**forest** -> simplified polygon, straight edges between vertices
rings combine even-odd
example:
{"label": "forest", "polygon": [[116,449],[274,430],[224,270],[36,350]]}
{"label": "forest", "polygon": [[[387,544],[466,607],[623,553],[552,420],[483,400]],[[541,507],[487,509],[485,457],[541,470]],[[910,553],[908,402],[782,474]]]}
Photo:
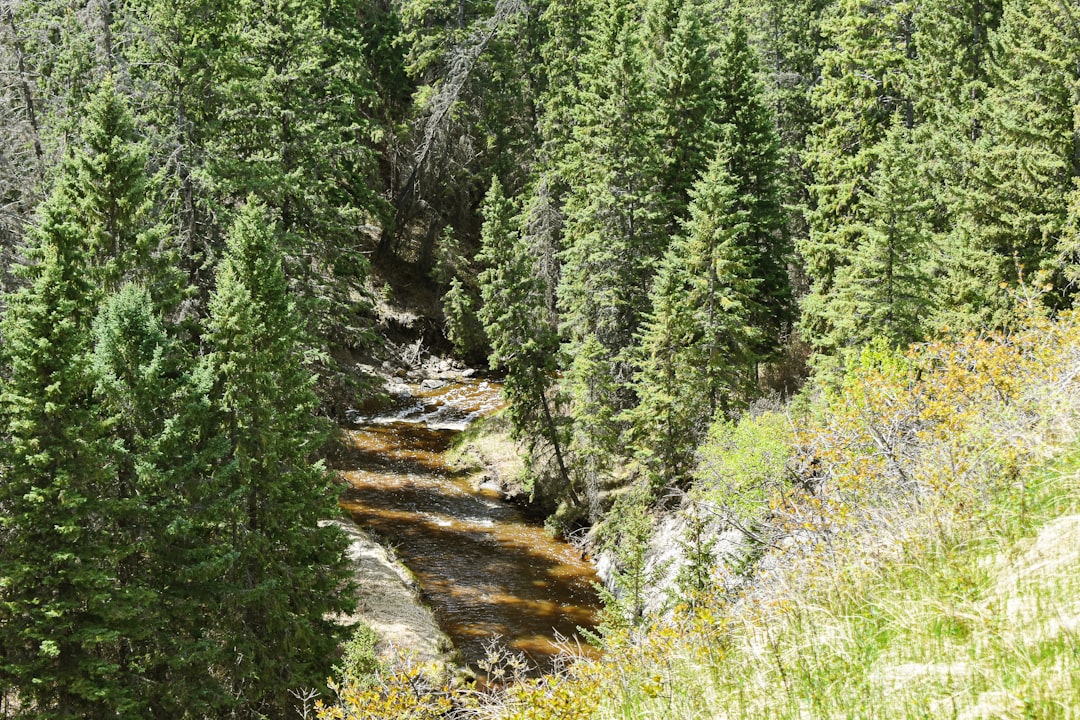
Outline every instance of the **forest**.
{"label": "forest", "polygon": [[[655,518],[706,500],[754,542],[741,567],[781,546],[842,548],[848,520],[864,540],[881,497],[902,517],[949,505],[953,519],[1000,495],[1023,509],[1007,536],[1038,532],[1026,495],[997,494],[986,477],[1024,478],[1052,454],[1032,451],[1036,437],[1068,438],[1060,405],[1029,406],[1028,384],[1070,397],[1076,338],[1072,311],[1080,270],[1080,5],[1070,0],[138,0],[4,0],[0,19],[0,718],[298,718],[298,692],[339,674],[337,706],[319,717],[448,717],[469,704],[436,688],[422,698],[408,678],[378,692],[333,664],[347,632],[332,619],[355,602],[341,532],[321,521],[341,515],[327,451],[346,409],[377,398],[379,379],[357,369],[390,341],[375,309],[381,295],[432,294],[440,307],[422,343],[500,375],[510,432],[525,457],[530,491],[562,535],[593,527],[620,566],[598,642],[641,652],[633,681],[643,703],[675,696],[655,669],[675,630],[652,631],[638,586],[650,580],[642,557]],[[499,697],[508,717],[553,718],[598,710],[607,674],[528,681]],[[714,577],[722,558],[699,536],[680,581],[687,633],[725,649],[714,613],[737,604]],[[837,710],[802,699],[769,709],[750,704],[730,717],[828,717]],[[978,415],[1030,420],[1008,443],[975,422]],[[1061,717],[1080,703],[1033,694],[1034,717]],[[701,709],[666,708],[583,717],[690,717]],[[678,683],[694,685],[721,661],[711,657]],[[865,491],[868,476],[889,478],[888,490]],[[778,681],[794,694],[775,642]],[[951,480],[920,472],[950,466]],[[1071,669],[1077,655],[1050,655]]]}

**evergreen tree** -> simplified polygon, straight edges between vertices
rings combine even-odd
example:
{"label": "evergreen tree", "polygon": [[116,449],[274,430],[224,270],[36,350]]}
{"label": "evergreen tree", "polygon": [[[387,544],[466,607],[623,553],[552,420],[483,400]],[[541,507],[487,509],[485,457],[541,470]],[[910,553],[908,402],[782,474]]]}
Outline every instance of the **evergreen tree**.
{"label": "evergreen tree", "polygon": [[151,255],[163,237],[162,230],[151,223],[153,199],[146,172],[146,152],[139,143],[130,111],[111,78],[107,78],[87,103],[82,129],[82,144],[73,151],[67,176],[73,184],[72,194],[79,199],[77,212],[90,244],[92,274],[98,285],[107,292],[116,290],[123,281],[137,274],[145,274],[150,268]]}
{"label": "evergreen tree", "polygon": [[[71,515],[63,522],[39,518],[56,532],[37,529],[41,541],[15,537],[13,548],[28,542],[47,558],[38,568],[15,580],[21,594],[43,591],[34,586],[34,573],[49,573],[48,580],[36,579],[52,597],[39,605],[17,596],[12,605],[24,643],[36,633],[46,651],[36,653],[40,666],[23,658],[15,663],[13,673],[38,673],[34,690],[15,682],[21,696],[47,714],[143,716],[149,706],[144,685],[154,662],[163,662],[157,632],[168,626],[159,616],[155,589],[171,579],[153,572],[149,539],[159,532],[162,518],[154,509],[163,493],[154,474],[135,470],[154,466],[146,447],[138,446],[124,421],[146,423],[167,394],[153,363],[144,367],[141,342],[155,344],[156,336],[123,338],[130,353],[113,346],[130,366],[110,366],[130,379],[143,377],[141,409],[145,414],[136,422],[131,405],[108,406],[120,396],[101,391],[99,368],[92,362],[91,323],[104,292],[130,274],[148,275],[149,241],[157,236],[149,229],[144,158],[136,144],[130,115],[109,79],[89,100],[82,128],[85,145],[75,147],[60,168],[55,191],[42,210],[42,223],[28,248],[30,285],[12,298],[8,315],[12,381],[8,389],[6,418],[14,441],[10,475],[20,479],[5,489],[23,494],[12,502],[15,529],[27,520],[26,496],[41,496],[42,509]],[[53,623],[53,638],[40,628]]]}
{"label": "evergreen tree", "polygon": [[6,447],[0,498],[0,644],[4,649],[0,667],[0,686],[12,687],[25,710],[40,718],[135,717],[138,695],[123,654],[126,635],[139,635],[139,595],[118,587],[117,569],[128,550],[121,545],[114,520],[118,497],[106,428],[96,415],[92,400],[93,384],[88,355],[89,325],[94,312],[94,291],[87,272],[88,247],[73,209],[75,202],[61,185],[41,210],[41,224],[31,240],[34,263],[26,268],[27,286],[9,298],[3,327],[9,374],[2,394]]}
{"label": "evergreen tree", "polygon": [[379,251],[392,249],[389,231],[402,231],[407,222],[420,218],[429,225],[419,247],[419,265],[429,270],[434,244],[442,227],[449,223],[459,230],[475,230],[475,212],[494,174],[516,191],[527,179],[536,142],[537,110],[535,100],[542,81],[539,58],[542,35],[537,32],[537,14],[542,12],[543,4],[532,5],[509,0],[410,0],[402,4],[403,34],[411,76],[417,84],[415,121],[406,148],[412,167],[401,175],[405,181],[395,199],[396,227],[384,232]]}
{"label": "evergreen tree", "polygon": [[584,65],[588,44],[588,28],[593,27],[595,16],[594,0],[547,0],[539,19],[543,34],[539,49],[543,79],[540,84],[537,100],[540,133],[539,164],[549,170],[558,170],[572,146],[575,108],[579,100],[586,74]]}
{"label": "evergreen tree", "polygon": [[264,209],[252,200],[239,211],[218,270],[206,331],[212,350],[208,360],[215,380],[212,398],[229,449],[219,480],[234,509],[222,522],[215,547],[223,566],[216,630],[228,659],[220,671],[226,673],[228,688],[245,714],[285,717],[290,714],[289,688],[314,687],[323,680],[343,630],[328,616],[351,609],[343,535],[333,526],[319,527],[319,521],[336,514],[327,471],[312,459],[323,439],[315,418],[314,378],[303,367],[302,335],[290,297],[274,232],[263,220]]}
{"label": "evergreen tree", "polygon": [[501,185],[495,178],[486,198],[483,212],[482,249],[477,259],[486,265],[479,277],[483,302],[480,316],[491,345],[490,364],[506,371],[502,392],[509,403],[509,415],[514,437],[529,439],[531,455],[541,444],[553,453],[563,491],[573,494],[574,490],[565,455],[563,431],[559,424],[559,397],[553,390],[559,358],[559,342],[556,329],[548,318],[542,284],[537,279],[534,259],[525,243],[514,230],[515,215],[513,203],[504,197]]}
{"label": "evergreen tree", "polygon": [[363,236],[357,231],[381,211],[381,204],[373,190],[375,163],[369,144],[375,127],[362,111],[372,103],[373,86],[356,20],[362,1],[330,2],[323,0],[279,0],[239,4],[239,14],[247,20],[238,28],[235,41],[245,61],[220,80],[228,90],[220,115],[224,123],[221,133],[212,139],[208,168],[225,199],[240,199],[252,192],[280,217],[287,275],[304,300],[306,316],[312,318],[312,328],[333,347],[359,347],[367,340],[354,298],[362,294],[367,262],[358,245]]}
{"label": "evergreen tree", "polygon": [[548,0],[539,15],[538,67],[540,72],[535,99],[537,135],[536,140],[536,161],[524,192],[522,234],[539,263],[539,279],[546,285],[545,294],[549,313],[557,314],[555,295],[561,274],[560,251],[565,218],[564,205],[570,189],[577,180],[573,168],[579,154],[574,139],[575,120],[585,78],[583,70],[588,38],[587,28],[591,27],[594,9],[592,0]]}
{"label": "evergreen tree", "polygon": [[824,48],[821,18],[832,4],[832,0],[750,0],[738,4],[738,10],[727,14],[738,19],[750,37],[751,45],[757,49],[763,75],[763,104],[770,109],[779,138],[788,182],[788,188],[793,204],[805,202],[807,179],[802,156],[806,149],[808,132],[820,121],[819,112],[812,101],[812,93],[820,74],[821,53]]}
{"label": "evergreen tree", "polygon": [[124,660],[128,663],[132,696],[138,699],[136,716],[161,718],[220,715],[228,705],[226,695],[209,668],[221,662],[204,637],[209,598],[217,594],[218,573],[202,568],[208,529],[226,515],[222,494],[213,492],[213,469],[224,451],[219,440],[211,436],[206,404],[207,382],[191,373],[189,360],[158,315],[148,291],[142,286],[126,285],[106,300],[94,322],[92,359],[96,412],[108,428],[117,492],[110,516],[117,542],[125,551],[118,561],[114,598],[138,603],[138,616],[124,633]]}
{"label": "evergreen tree", "polygon": [[768,359],[778,352],[794,318],[793,301],[787,266],[791,254],[782,202],[783,195],[782,164],[779,141],[771,115],[763,100],[763,90],[758,80],[759,64],[743,27],[741,23],[733,29],[721,48],[717,71],[719,140],[725,146],[729,173],[735,185],[737,210],[745,213],[747,232],[744,241],[750,254],[748,273],[758,284],[753,300],[754,315],[749,321],[758,331],[756,353],[760,359]]}
{"label": "evergreen tree", "polygon": [[[821,112],[812,99],[820,80],[823,53],[828,47],[822,25],[836,0],[707,0],[710,13],[726,36],[736,29],[745,31],[760,67],[761,104],[766,108],[778,138],[781,167],[781,196],[784,209],[785,235],[790,246],[803,246],[809,234],[806,212],[811,206],[810,189],[813,179],[808,163],[808,136],[821,120]],[[794,293],[803,294],[807,279],[801,263],[792,263],[789,268]]]}
{"label": "evergreen tree", "polygon": [[110,69],[110,60],[104,56],[105,37],[111,30],[107,10],[96,3],[91,4],[81,0],[30,0],[17,3],[5,3],[4,11],[6,30],[17,44],[15,67],[9,68],[21,76],[22,84],[19,101],[28,104],[27,110],[35,116],[32,122],[36,129],[36,149],[46,169],[55,165],[64,152],[68,135],[78,130],[82,113],[89,96]]}
{"label": "evergreen tree", "polygon": [[652,317],[646,325],[642,340],[640,369],[635,382],[640,401],[631,414],[633,422],[631,444],[639,457],[651,471],[653,492],[658,492],[669,483],[683,480],[691,468],[701,424],[708,421],[707,399],[702,391],[707,385],[707,372],[704,366],[704,351],[698,314],[689,302],[702,299],[692,296],[696,284],[693,269],[708,275],[708,270],[699,266],[705,258],[687,258],[685,244],[680,237],[673,244],[655,280]]}
{"label": "evergreen tree", "polygon": [[838,290],[836,275],[858,245],[868,217],[864,202],[876,161],[876,148],[897,113],[910,126],[913,119],[908,84],[908,72],[912,50],[911,6],[904,1],[879,3],[866,0],[840,0],[822,21],[828,47],[822,54],[822,76],[812,98],[821,118],[809,137],[806,163],[813,175],[808,237],[798,247],[812,286],[802,301],[801,329],[804,337],[823,353],[835,349],[829,346],[831,306]]}
{"label": "evergreen tree", "polygon": [[837,274],[838,289],[831,322],[835,335],[829,339],[829,346],[840,348],[862,345],[877,337],[884,337],[894,346],[902,347],[926,337],[929,319],[936,300],[936,282],[933,276],[931,219],[933,203],[927,188],[918,172],[918,153],[909,131],[899,121],[889,131],[882,143],[879,164],[871,178],[872,195],[865,200],[868,220],[861,233],[861,243]]}
{"label": "evergreen tree", "polygon": [[916,99],[914,145],[919,164],[915,172],[932,194],[933,205],[930,222],[943,261],[934,273],[952,278],[934,310],[934,326],[974,327],[980,323],[968,311],[978,307],[980,313],[994,306],[991,297],[999,291],[1002,278],[997,276],[997,264],[983,243],[965,233],[962,222],[970,196],[977,186],[975,166],[985,125],[984,105],[990,85],[994,46],[990,40],[1003,12],[1000,0],[933,1],[918,4],[914,12],[916,61],[912,68],[912,87]]}
{"label": "evergreen tree", "polygon": [[1080,102],[1080,71],[1074,62],[1080,51],[1080,12],[1071,4],[1040,0],[1005,3],[1002,20],[994,37],[997,45],[992,73],[994,82],[984,102],[985,127],[972,155],[974,177],[962,208],[958,234],[948,279],[948,296],[956,298],[955,324],[1000,325],[1008,321],[1012,304],[1007,290],[1021,284],[1040,289],[1053,288],[1052,306],[1066,304],[1071,291],[1062,272],[1060,246],[1068,214],[1068,196],[1080,171],[1075,109]]}
{"label": "evergreen tree", "polygon": [[474,296],[474,291],[467,288],[460,278],[455,277],[451,282],[449,288],[443,297],[443,308],[446,335],[459,355],[465,359],[483,358],[487,348],[488,340],[477,312],[478,303]]}
{"label": "evergreen tree", "polygon": [[660,220],[667,235],[672,236],[678,232],[680,219],[685,217],[691,186],[707,167],[717,141],[718,107],[726,76],[716,77],[701,22],[699,5],[693,0],[676,3],[663,0],[650,3],[647,20],[652,18],[651,45],[656,56],[651,64],[653,89],[657,107],[657,142],[660,147],[660,182],[657,192],[665,206]]}
{"label": "evergreen tree", "polygon": [[974,141],[980,133],[979,109],[990,85],[994,50],[989,39],[1001,19],[1002,0],[930,0],[919,4],[914,9],[913,21],[916,31],[913,39],[917,60],[911,70],[917,121],[931,127],[934,135],[943,142],[949,139]]}
{"label": "evergreen tree", "polygon": [[686,482],[693,467],[694,453],[714,414],[741,407],[751,393],[756,377],[753,371],[760,330],[753,326],[753,319],[760,316],[755,303],[761,281],[753,275],[757,253],[751,215],[743,206],[737,182],[728,169],[731,160],[722,148],[694,190],[688,221],[666,255],[653,288],[653,312],[645,328],[640,345],[640,366],[634,385],[641,402],[630,414],[633,424],[631,444],[653,473],[654,493],[666,484]]}
{"label": "evergreen tree", "polygon": [[632,373],[631,346],[648,306],[648,294],[656,264],[668,240],[661,230],[661,200],[656,192],[659,166],[652,123],[653,111],[645,83],[636,7],[612,0],[601,12],[587,62],[589,72],[578,112],[580,124],[575,139],[577,155],[562,172],[564,177],[576,179],[566,203],[562,276],[558,292],[562,323],[574,362],[567,376],[575,421],[575,441],[581,456],[589,458],[589,477],[604,473],[621,428],[614,418],[633,404],[628,382]]}
{"label": "evergreen tree", "polygon": [[465,41],[474,23],[491,15],[493,4],[491,0],[408,0],[402,3],[400,11],[403,29],[398,41],[408,49],[406,57],[406,70],[421,84],[432,84],[443,75],[453,49]]}
{"label": "evergreen tree", "polygon": [[1060,251],[1064,277],[1074,286],[1080,282],[1080,180],[1078,178],[1068,200],[1068,215],[1061,239],[1058,245]]}
{"label": "evergreen tree", "polygon": [[614,560],[614,571],[611,582],[613,589],[600,588],[600,596],[605,606],[600,619],[599,630],[610,641],[615,640],[620,633],[639,627],[646,622],[646,602],[648,589],[657,583],[667,570],[666,566],[650,566],[649,553],[654,521],[649,512],[650,495],[640,488],[632,488],[619,496],[611,512],[611,521],[602,545]]}
{"label": "evergreen tree", "polygon": [[214,180],[206,171],[215,138],[223,137],[231,78],[241,73],[240,44],[236,42],[237,4],[220,0],[140,0],[126,7],[129,22],[141,30],[133,35],[125,54],[133,86],[140,101],[140,117],[148,131],[148,142],[160,168],[158,176],[164,201],[163,216],[172,223],[171,231],[179,248],[178,263],[201,291],[209,286],[212,263],[223,230],[217,224],[213,190]]}

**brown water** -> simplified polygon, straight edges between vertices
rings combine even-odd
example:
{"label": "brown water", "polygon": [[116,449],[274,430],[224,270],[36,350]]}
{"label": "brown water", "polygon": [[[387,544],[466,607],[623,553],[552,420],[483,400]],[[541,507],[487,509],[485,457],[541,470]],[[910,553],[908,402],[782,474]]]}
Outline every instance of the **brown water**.
{"label": "brown water", "polygon": [[498,408],[499,385],[481,380],[462,380],[431,391],[409,386],[411,397],[400,400],[393,410],[377,417],[361,418],[345,433],[349,449],[340,465],[350,486],[341,502],[355,520],[387,541],[416,576],[430,607],[466,662],[473,667],[485,657],[488,641],[497,637],[502,645],[526,655],[542,670],[548,670],[561,645],[559,638],[576,639],[579,627],[592,627],[599,604],[593,585],[597,577],[575,548],[556,540],[493,491],[476,490],[461,474],[451,471],[443,455],[453,439],[472,420]]}

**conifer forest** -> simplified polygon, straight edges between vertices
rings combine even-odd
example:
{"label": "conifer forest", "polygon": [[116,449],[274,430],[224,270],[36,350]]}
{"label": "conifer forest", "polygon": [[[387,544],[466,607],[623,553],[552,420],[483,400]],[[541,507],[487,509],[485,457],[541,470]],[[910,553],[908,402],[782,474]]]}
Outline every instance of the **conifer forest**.
{"label": "conifer forest", "polygon": [[[1015,659],[1008,642],[989,671],[958,650],[964,670],[891,675],[923,645],[942,655],[991,631],[970,617],[1013,603],[985,600],[996,580],[964,574],[999,550],[1011,558],[1076,512],[1080,391],[1080,319],[1072,314],[1080,280],[1080,1],[1061,0],[0,0],[0,718],[310,718],[1071,717],[1080,710],[1079,586],[1054,584],[1062,631]],[[365,589],[353,580],[341,518],[333,447],[348,409],[379,402],[382,379],[371,372],[390,343],[415,345],[498,380],[505,406],[487,432],[503,434],[524,466],[519,481],[552,532],[611,560],[593,658],[580,667],[466,691],[414,669],[356,660],[358,643],[336,618],[352,613]],[[889,605],[913,586],[934,596],[933,638],[906,634],[918,615]],[[424,330],[392,329],[378,308],[424,296]],[[652,557],[664,542],[680,555],[661,610],[647,598],[668,570]],[[832,656],[799,654],[861,635],[874,639]],[[684,534],[657,541],[664,519],[679,517]],[[839,618],[858,623],[823,639],[812,634]],[[1032,478],[1061,475],[1052,492]],[[1059,572],[1080,577],[1074,556]]]}

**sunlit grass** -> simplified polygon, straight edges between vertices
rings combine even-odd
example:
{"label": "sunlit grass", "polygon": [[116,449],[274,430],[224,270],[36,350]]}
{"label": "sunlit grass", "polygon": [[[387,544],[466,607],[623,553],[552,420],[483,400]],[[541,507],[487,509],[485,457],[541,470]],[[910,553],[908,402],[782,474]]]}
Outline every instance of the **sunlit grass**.
{"label": "sunlit grass", "polygon": [[1016,535],[1018,505],[1001,503],[985,511],[994,515],[942,534],[909,538],[898,559],[872,571],[844,568],[822,574],[812,586],[769,607],[747,607],[737,614],[720,608],[670,622],[631,652],[622,651],[592,668],[614,692],[602,700],[596,718],[888,718],[1075,717],[1080,708],[1080,528],[1076,473],[1080,468],[1080,456],[1074,454],[1040,473],[1030,487],[1023,534]]}
{"label": "sunlit grass", "polygon": [[[1070,315],[1052,323],[1040,318],[1011,335],[930,344],[903,356],[883,347],[869,349],[840,384],[802,410],[788,409],[791,438],[775,445],[792,448],[791,468],[814,469],[812,477],[782,478],[775,462],[760,462],[761,431],[774,441],[783,428],[775,422],[756,421],[722,434],[725,487],[740,490],[738,516],[767,541],[766,549],[728,560],[728,574],[743,578],[645,628],[630,628],[609,634],[604,657],[490,695],[458,715],[507,720],[570,720],[898,718],[1080,718],[1080,382],[1080,320]],[[758,493],[744,492],[766,474],[771,477]]]}

